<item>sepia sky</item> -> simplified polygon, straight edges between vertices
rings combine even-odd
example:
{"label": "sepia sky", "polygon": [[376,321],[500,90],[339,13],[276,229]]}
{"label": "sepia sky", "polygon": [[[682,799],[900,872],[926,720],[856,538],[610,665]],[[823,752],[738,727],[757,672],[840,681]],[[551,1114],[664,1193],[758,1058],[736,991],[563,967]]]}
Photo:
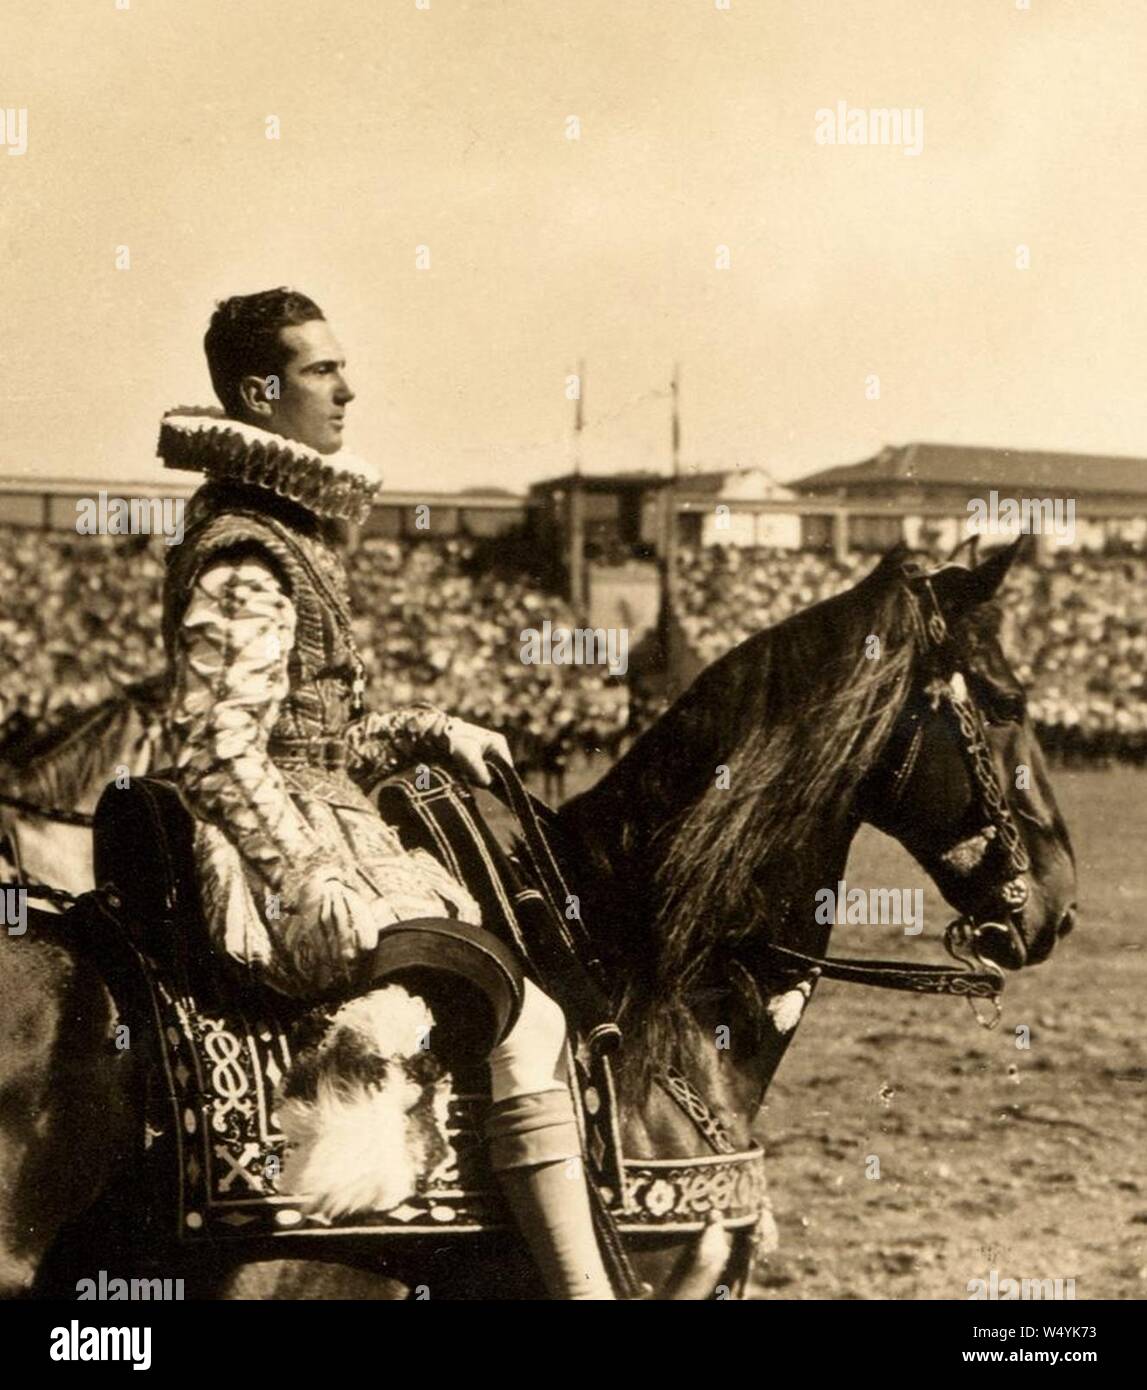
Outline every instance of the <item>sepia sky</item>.
{"label": "sepia sky", "polygon": [[[5,0],[0,18],[0,106],[28,108],[27,153],[0,156],[0,475],[88,476],[109,481],[155,476],[154,441],[163,409],[211,400],[200,342],[215,297],[289,283],[319,300],[346,348],[358,400],[350,407],[347,446],[379,462],[389,487],[439,489],[487,484],[518,488],[571,465],[566,374],[586,359],[585,469],[668,468],[668,377],[681,362],[684,464],[703,467],[764,466],[784,480],[910,439],[1147,455],[1147,82],[1147,5],[1108,0],[852,0],[630,0],[360,0],[70,0]],[[816,143],[816,111],[838,105],[923,109],[923,150]],[[416,246],[429,247],[430,269],[416,269]],[[130,269],[116,269],[116,247],[129,247]],[[1017,269],[1018,245],[1030,247],[1030,269]],[[281,139],[266,139],[268,116],[279,118]]]}

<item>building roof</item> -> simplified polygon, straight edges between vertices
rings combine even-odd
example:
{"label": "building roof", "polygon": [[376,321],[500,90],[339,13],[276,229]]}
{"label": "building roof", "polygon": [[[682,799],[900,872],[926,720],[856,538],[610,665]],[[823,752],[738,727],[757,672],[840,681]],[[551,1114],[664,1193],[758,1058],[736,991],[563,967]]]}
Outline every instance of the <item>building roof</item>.
{"label": "building roof", "polygon": [[994,488],[1013,494],[1046,491],[1079,495],[1120,493],[1147,497],[1147,460],[1122,456],[1102,456],[923,443],[886,447],[876,456],[863,462],[825,469],[794,481],[793,486],[800,492],[850,491],[860,486],[912,482],[921,484]]}
{"label": "building roof", "polygon": [[737,499],[750,496],[790,498],[796,495],[790,486],[778,483],[768,470],[759,466],[705,471],[685,471],[674,481],[675,491],[696,496],[707,495]]}
{"label": "building roof", "polygon": [[662,486],[671,480],[664,474],[649,470],[634,470],[605,474],[582,474],[570,473],[533,483],[530,487],[531,495],[543,494],[558,490],[566,490],[578,483],[583,491],[596,492],[622,491]]}
{"label": "building roof", "polygon": [[792,489],[777,482],[765,468],[758,466],[705,470],[694,468],[683,469],[675,478],[654,470],[625,470],[607,474],[567,474],[532,484],[530,490],[534,496],[560,489],[565,490],[579,482],[582,490],[590,492],[646,491],[671,486],[679,492],[696,495],[711,494],[719,496],[738,485],[756,485],[762,493],[775,492],[789,497]]}

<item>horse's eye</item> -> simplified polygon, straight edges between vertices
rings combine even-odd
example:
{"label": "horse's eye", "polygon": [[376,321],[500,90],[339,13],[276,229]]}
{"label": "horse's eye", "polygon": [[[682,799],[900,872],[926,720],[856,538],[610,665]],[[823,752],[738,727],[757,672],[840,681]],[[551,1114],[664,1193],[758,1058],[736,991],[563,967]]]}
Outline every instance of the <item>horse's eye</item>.
{"label": "horse's eye", "polygon": [[988,723],[994,726],[999,726],[1022,723],[1026,712],[1026,702],[1023,696],[998,697],[990,702],[984,710]]}
{"label": "horse's eye", "polygon": [[1008,722],[1021,723],[1026,715],[1027,705],[1026,694],[1022,689],[1007,694],[1001,698],[1000,705],[1002,718]]}
{"label": "horse's eye", "polygon": [[1005,685],[980,673],[973,673],[970,680],[986,721],[992,725],[1015,724],[1022,723],[1026,713],[1026,694],[1020,686],[1009,683]]}

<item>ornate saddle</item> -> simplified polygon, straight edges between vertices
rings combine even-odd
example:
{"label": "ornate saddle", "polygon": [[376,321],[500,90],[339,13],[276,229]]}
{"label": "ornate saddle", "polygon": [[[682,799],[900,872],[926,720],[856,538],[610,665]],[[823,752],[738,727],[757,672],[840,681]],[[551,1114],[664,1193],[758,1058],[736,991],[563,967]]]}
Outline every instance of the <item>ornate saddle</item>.
{"label": "ornate saddle", "polygon": [[[484,1072],[455,1067],[447,1123],[448,1155],[420,1182],[418,1193],[394,1209],[330,1220],[316,1216],[279,1183],[285,1142],[276,1113],[312,1008],[262,989],[214,951],[200,918],[192,849],[193,823],[171,781],[139,777],[127,788],[106,790],[94,815],[95,917],[102,961],[118,960],[112,987],[121,1009],[154,1050],[147,1076],[144,1176],[154,1206],[148,1223],[157,1237],[196,1242],[292,1235],[469,1235],[510,1225],[480,1138],[488,1097]],[[576,1035],[577,1111],[592,1175],[617,1231],[656,1234],[699,1232],[716,1216],[731,1230],[752,1228],[768,1205],[761,1152],[730,1153],[701,1099],[681,1077],[664,1082],[714,1150],[710,1158],[632,1161],[621,1156],[617,1110],[606,1056],[616,1037],[590,964],[570,965],[586,948],[574,935],[557,942],[543,883],[504,848],[480,814],[470,791],[440,767],[393,777],[375,792],[380,811],[399,830],[404,842],[425,847],[465,883],[480,904],[487,931],[456,922],[407,933],[402,958],[380,961],[382,973],[411,969],[416,984],[445,979],[451,991],[470,990],[473,1007],[499,1035],[518,1004],[523,968],[561,1001]],[[534,800],[522,813],[552,815]]]}
{"label": "ornate saddle", "polygon": [[[132,942],[163,977],[206,1007],[243,1002],[290,1019],[310,1011],[319,998],[301,1005],[265,989],[237,965],[221,956],[210,944],[203,921],[194,860],[194,823],[173,782],[161,777],[141,777],[124,787],[107,787],[94,816],[94,868],[104,904],[123,925]],[[511,1028],[522,1001],[522,959],[513,940],[464,922],[435,918],[391,928],[351,989],[338,997],[354,997],[395,972],[422,969],[443,971],[478,989],[487,1027],[496,1039]]]}

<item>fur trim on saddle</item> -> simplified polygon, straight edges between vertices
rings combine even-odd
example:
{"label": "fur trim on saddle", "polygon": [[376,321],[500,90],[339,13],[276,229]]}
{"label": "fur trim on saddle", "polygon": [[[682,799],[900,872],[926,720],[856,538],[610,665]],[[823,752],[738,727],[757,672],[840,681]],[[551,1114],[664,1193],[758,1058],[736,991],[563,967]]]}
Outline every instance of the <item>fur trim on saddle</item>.
{"label": "fur trim on saddle", "polygon": [[218,410],[181,408],[167,413],[161,423],[157,452],[167,468],[204,472],[212,480],[258,486],[305,507],[317,515],[362,523],[370,513],[372,501],[382,482],[379,472],[364,460],[342,451],[337,455],[323,455],[303,444],[228,417]]}
{"label": "fur trim on saddle", "polygon": [[425,1049],[434,1018],[425,1003],[393,984],[339,1007],[318,1045],[302,1049],[286,1083],[286,1100],[277,1115],[288,1145],[279,1190],[299,1195],[309,1210],[325,1218],[392,1210],[420,1191],[451,1153],[445,1128],[451,1087],[440,1063]]}

